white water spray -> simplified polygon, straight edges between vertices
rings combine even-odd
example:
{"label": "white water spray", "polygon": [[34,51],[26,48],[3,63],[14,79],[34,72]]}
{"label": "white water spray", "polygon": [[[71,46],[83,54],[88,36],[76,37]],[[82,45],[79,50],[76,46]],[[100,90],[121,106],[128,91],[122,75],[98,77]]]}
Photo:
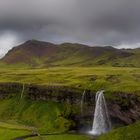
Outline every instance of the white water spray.
{"label": "white water spray", "polygon": [[107,107],[105,99],[103,92],[104,92],[102,89],[100,92],[99,90],[96,94],[95,100],[96,104],[95,109],[94,117],[92,130],[89,133],[93,135],[100,135],[105,133],[109,131],[110,129],[111,131],[111,124],[109,116]]}

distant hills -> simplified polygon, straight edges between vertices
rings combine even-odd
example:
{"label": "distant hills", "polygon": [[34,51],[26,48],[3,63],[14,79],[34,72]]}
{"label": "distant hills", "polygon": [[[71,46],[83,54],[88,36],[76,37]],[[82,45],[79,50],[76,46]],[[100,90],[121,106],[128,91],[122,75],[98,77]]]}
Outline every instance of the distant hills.
{"label": "distant hills", "polygon": [[8,52],[0,61],[2,63],[10,65],[24,64],[33,67],[41,67],[62,66],[100,66],[98,65],[107,66],[112,66],[116,67],[120,66],[125,67],[140,67],[140,48],[134,49],[117,49],[110,46],[103,46],[105,47],[95,46],[91,47],[86,45],[69,43],[65,43],[58,45],[46,42],[34,40],[30,40],[20,45],[15,47]]}

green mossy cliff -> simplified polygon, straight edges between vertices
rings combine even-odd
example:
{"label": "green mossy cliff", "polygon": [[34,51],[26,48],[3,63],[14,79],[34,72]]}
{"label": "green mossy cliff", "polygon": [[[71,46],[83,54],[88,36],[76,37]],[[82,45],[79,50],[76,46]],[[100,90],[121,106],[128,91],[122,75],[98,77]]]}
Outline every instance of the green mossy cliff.
{"label": "green mossy cliff", "polygon": [[[67,131],[73,129],[77,130],[80,128],[88,127],[89,130],[91,127],[94,109],[95,104],[94,100],[95,96],[95,92],[86,89],[86,97],[84,103],[84,114],[81,114],[80,110],[81,100],[83,90],[79,88],[75,88],[63,86],[45,86],[29,84],[24,84],[24,92],[22,93],[23,88],[23,84],[17,83],[0,83],[0,107],[1,105],[0,114],[0,120],[13,120],[33,126],[39,129],[42,133],[47,132],[58,132]],[[114,124],[130,124],[140,119],[140,101],[138,96],[132,94],[116,93],[109,95],[112,93],[105,93],[111,118]]]}

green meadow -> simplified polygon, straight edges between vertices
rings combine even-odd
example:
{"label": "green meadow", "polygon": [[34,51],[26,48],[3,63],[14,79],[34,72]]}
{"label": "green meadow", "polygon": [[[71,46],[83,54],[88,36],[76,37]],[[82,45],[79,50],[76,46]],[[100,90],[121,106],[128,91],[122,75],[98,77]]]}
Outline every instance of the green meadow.
{"label": "green meadow", "polygon": [[[78,135],[70,134],[72,135],[68,134],[63,134],[65,135],[60,135],[48,136],[50,135],[46,136],[42,136],[42,139],[45,140],[91,140],[91,137],[89,136],[82,135]],[[33,138],[27,138],[27,140],[40,140],[40,137],[35,137]]]}
{"label": "green meadow", "polygon": [[16,123],[10,122],[6,123],[8,122],[0,122],[0,140],[10,140],[16,137],[24,135],[28,135],[31,134],[31,130],[32,132],[31,128],[27,127],[27,126]]}
{"label": "green meadow", "polygon": [[10,67],[6,67],[0,68],[0,82],[15,82],[31,84],[46,85],[53,85],[68,86],[77,87],[83,89],[89,89],[95,91],[99,90],[100,89],[104,89],[108,92],[112,92],[110,93],[116,92],[135,93],[139,93],[140,89],[140,68],[112,67],[56,67],[41,69],[38,68],[34,69],[18,67],[17,66],[14,68]]}

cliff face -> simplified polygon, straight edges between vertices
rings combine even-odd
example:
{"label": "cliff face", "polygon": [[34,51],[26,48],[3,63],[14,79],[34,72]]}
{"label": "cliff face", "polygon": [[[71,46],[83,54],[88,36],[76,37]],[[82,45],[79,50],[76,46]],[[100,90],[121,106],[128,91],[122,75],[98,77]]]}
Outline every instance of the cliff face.
{"label": "cliff face", "polygon": [[138,96],[131,94],[118,94],[114,96],[117,96],[115,100],[110,100],[108,103],[109,112],[112,118],[115,120],[119,119],[121,121],[126,124],[130,124],[138,120],[140,120],[140,98]]}
{"label": "cliff face", "polygon": [[[77,112],[73,114],[72,112],[70,118],[75,121],[78,125],[82,125],[80,121],[83,120],[92,121],[94,112],[95,103],[94,101],[95,97],[95,93],[92,92],[86,89],[86,93],[84,101],[83,113],[82,115],[80,111],[81,99],[83,91],[82,89],[74,88],[70,87],[54,86],[49,86],[29,85],[25,85],[25,89],[23,93],[22,97],[25,98],[36,101],[49,101],[63,103],[69,104],[73,106],[73,107],[77,107],[79,108]],[[113,123],[120,124],[130,124],[138,120],[140,120],[140,97],[132,94],[118,93],[113,93],[111,98],[106,97],[109,113]],[[0,86],[0,99],[2,100],[5,98],[11,98],[16,96],[20,98],[21,98],[21,93],[23,85],[22,84],[14,83],[1,83]]]}

